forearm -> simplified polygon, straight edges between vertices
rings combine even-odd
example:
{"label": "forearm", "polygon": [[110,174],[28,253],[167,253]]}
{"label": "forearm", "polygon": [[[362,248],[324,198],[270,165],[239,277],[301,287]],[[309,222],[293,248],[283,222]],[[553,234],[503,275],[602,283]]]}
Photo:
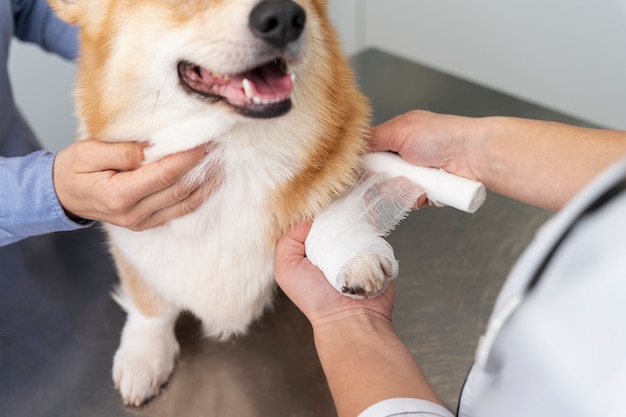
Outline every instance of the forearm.
{"label": "forearm", "polygon": [[601,172],[618,159],[626,154],[626,132],[595,129],[581,128],[557,123],[505,117],[490,117],[476,120],[483,125],[485,133],[482,143],[478,142],[473,150],[470,143],[468,152],[474,165],[473,170],[490,191],[502,194],[526,203],[551,210],[558,210]]}
{"label": "forearm", "polygon": [[57,17],[46,0],[23,0],[19,1],[13,1],[15,25],[15,35],[21,40],[38,44],[44,49],[58,54],[64,58],[72,60],[76,58],[78,51],[78,29],[63,22]]}
{"label": "forearm", "polygon": [[369,315],[353,315],[353,316],[314,327],[315,341],[320,360],[325,373],[340,417],[354,417],[373,404],[389,398],[416,398],[430,401],[442,405],[441,401],[437,396],[410,352],[401,341],[390,323],[384,318],[376,318]]}

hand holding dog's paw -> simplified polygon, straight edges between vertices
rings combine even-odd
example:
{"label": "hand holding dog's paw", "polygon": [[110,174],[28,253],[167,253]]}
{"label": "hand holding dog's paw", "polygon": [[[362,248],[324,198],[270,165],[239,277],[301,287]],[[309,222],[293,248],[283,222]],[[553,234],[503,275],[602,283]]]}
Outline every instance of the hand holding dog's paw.
{"label": "hand holding dog's paw", "polygon": [[132,334],[132,337],[124,338],[114,358],[113,375],[115,386],[120,392],[125,405],[139,406],[158,394],[163,386],[168,380],[174,369],[175,360],[179,353],[179,345],[173,333],[155,339],[153,335],[139,334]]}
{"label": "hand holding dog's paw", "polygon": [[341,286],[341,292],[345,294],[367,298],[375,297],[384,291],[387,287],[389,283],[394,277],[394,266],[392,261],[380,255],[372,253],[367,253],[358,256],[349,261],[345,268],[345,280]]}

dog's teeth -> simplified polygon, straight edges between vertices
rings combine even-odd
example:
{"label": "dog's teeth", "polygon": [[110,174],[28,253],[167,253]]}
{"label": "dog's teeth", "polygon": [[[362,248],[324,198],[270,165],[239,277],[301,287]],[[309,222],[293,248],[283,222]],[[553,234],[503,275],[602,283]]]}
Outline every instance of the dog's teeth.
{"label": "dog's teeth", "polygon": [[248,79],[243,79],[242,84],[243,89],[245,94],[247,98],[257,105],[266,105],[275,104],[280,102],[284,100],[284,98],[262,98],[254,95],[253,89],[251,83]]}
{"label": "dog's teeth", "polygon": [[254,100],[254,93],[252,88],[251,83],[248,79],[244,78],[242,84],[244,92],[247,98],[250,99]]}
{"label": "dog's teeth", "polygon": [[294,73],[290,74],[290,75],[292,82],[295,82],[296,81],[296,77],[295,73]]}

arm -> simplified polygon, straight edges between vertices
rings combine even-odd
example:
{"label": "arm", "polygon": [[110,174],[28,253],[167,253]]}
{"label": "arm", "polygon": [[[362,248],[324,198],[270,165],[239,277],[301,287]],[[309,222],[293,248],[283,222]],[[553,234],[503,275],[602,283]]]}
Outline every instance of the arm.
{"label": "arm", "polygon": [[316,348],[340,417],[356,416],[372,405],[388,399],[397,398],[416,398],[426,400],[443,406],[410,352],[397,335],[390,320],[368,311],[361,311],[356,310],[339,317],[334,317],[332,321],[313,324]]}
{"label": "arm", "polygon": [[67,59],[75,59],[78,53],[78,29],[60,20],[52,10],[46,0],[10,0],[13,8],[15,24],[15,35],[21,40],[38,44],[44,49],[48,51],[54,52]]}
{"label": "arm", "polygon": [[85,140],[73,144],[61,151],[56,157],[48,152],[41,151],[17,158],[0,158],[0,246],[31,236],[57,231],[73,230],[92,224],[84,219],[104,221],[138,231],[162,225],[172,219],[191,212],[219,185],[220,178],[212,178],[202,184],[190,183],[180,180],[206,153],[202,147],[167,157],[159,161],[142,166],[144,145],[136,143],[107,143],[94,140]]}
{"label": "arm", "polygon": [[526,203],[552,210],[559,209],[601,172],[626,153],[626,132],[575,127],[558,123],[506,117],[472,118],[437,114],[424,111],[411,111],[374,128],[372,142],[372,150],[390,150],[398,152],[405,160],[418,165],[439,167],[458,175],[483,182],[489,190]]}
{"label": "arm", "polygon": [[395,332],[391,319],[395,289],[393,282],[387,291],[377,298],[362,300],[355,300],[341,295],[326,280],[319,269],[313,266],[304,255],[304,241],[311,225],[302,225],[283,237],[278,243],[276,257],[276,280],[286,294],[304,313],[312,324],[317,351],[340,417],[356,416],[372,405],[386,399],[404,397],[421,399],[441,405],[441,402],[429,384],[416,361]]}

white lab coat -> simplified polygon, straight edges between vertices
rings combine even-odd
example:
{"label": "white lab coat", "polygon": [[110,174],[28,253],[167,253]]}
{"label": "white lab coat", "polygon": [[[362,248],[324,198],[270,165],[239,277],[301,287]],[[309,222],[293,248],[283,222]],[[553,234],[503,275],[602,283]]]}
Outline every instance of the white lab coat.
{"label": "white lab coat", "polygon": [[[606,171],[542,228],[515,266],[498,297],[488,325],[488,330],[477,350],[477,361],[469,374],[460,398],[458,417],[555,417],[626,416],[626,402],[621,398],[626,390],[626,192],[619,193],[597,211],[577,221],[579,215],[603,193],[626,176],[626,158]],[[391,399],[368,408],[360,417],[409,416],[453,416],[449,411],[429,402],[409,399]],[[524,295],[532,277],[551,249],[572,223],[576,223],[572,231],[563,241],[548,264],[536,286]]]}

